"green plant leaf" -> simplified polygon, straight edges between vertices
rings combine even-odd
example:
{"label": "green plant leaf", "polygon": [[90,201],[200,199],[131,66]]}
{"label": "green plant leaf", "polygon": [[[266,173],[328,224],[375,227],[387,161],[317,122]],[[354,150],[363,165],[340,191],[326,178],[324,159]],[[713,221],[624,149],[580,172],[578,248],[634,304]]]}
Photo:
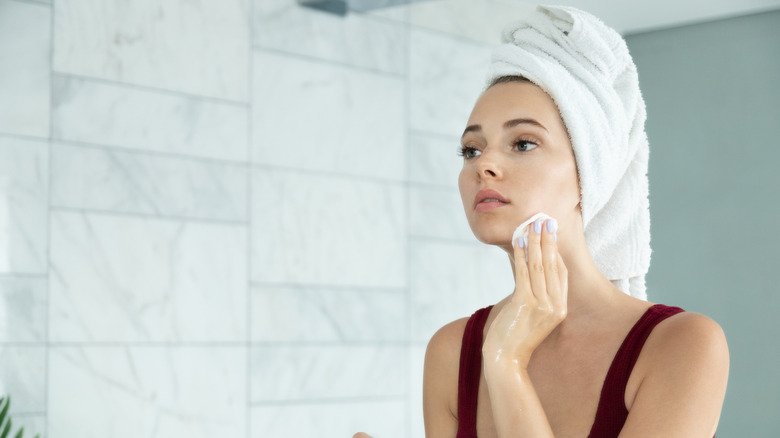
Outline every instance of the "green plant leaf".
{"label": "green plant leaf", "polygon": [[10,407],[10,396],[0,398],[0,406],[3,406],[0,410],[0,438],[6,438],[11,428],[12,424],[10,417],[7,418],[8,411]]}
{"label": "green plant leaf", "polygon": [[10,404],[10,396],[8,397],[4,397],[0,398],[0,428],[2,428],[2,426],[5,422],[5,420]]}
{"label": "green plant leaf", "polygon": [[8,421],[5,427],[0,434],[0,438],[6,438],[11,428],[12,424],[11,420],[9,418]]}
{"label": "green plant leaf", "polygon": [[[12,420],[8,414],[10,406],[10,396],[0,397],[0,438],[7,438],[10,431],[12,427]],[[13,438],[23,438],[23,426],[16,434]],[[41,434],[37,434],[35,438],[39,438]]]}

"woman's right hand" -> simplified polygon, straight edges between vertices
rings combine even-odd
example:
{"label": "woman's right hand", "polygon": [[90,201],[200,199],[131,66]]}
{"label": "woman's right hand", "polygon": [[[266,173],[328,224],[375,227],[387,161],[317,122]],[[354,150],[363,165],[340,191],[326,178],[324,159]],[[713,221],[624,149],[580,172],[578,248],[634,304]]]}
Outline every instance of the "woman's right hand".
{"label": "woman's right hand", "polygon": [[509,300],[500,311],[489,328],[482,350],[487,374],[492,365],[517,365],[523,368],[527,367],[531,355],[538,346],[567,315],[568,272],[558,251],[556,239],[557,223],[553,218],[529,225],[527,259],[522,243],[514,242],[515,291]]}

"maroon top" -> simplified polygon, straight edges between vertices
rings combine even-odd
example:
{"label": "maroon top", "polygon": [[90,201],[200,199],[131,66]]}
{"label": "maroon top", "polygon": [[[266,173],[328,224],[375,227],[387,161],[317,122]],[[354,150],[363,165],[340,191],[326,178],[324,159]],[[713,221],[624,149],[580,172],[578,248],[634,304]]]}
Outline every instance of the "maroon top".
{"label": "maroon top", "polygon": [[[628,379],[646,340],[655,326],[667,318],[685,310],[679,308],[657,304],[650,307],[631,329],[616,354],[604,381],[595,419],[588,438],[612,438],[618,436],[624,424],[628,414],[624,401],[625,391]],[[478,392],[481,372],[481,352],[484,327],[492,306],[474,312],[468,321],[463,335],[460,359],[458,397],[458,414],[459,420],[457,438],[477,438],[476,424]]]}

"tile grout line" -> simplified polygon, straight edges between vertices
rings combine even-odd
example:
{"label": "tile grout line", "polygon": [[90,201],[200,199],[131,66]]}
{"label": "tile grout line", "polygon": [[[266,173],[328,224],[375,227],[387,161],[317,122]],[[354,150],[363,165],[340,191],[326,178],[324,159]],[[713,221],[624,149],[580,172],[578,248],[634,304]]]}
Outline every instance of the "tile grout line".
{"label": "tile grout line", "polygon": [[[369,291],[372,293],[380,294],[401,295],[406,290],[406,286],[394,287],[371,286],[349,285],[335,285],[312,283],[296,283],[286,282],[256,281],[253,280],[249,282],[253,286],[269,288],[274,288],[293,289],[299,291],[305,291],[318,290],[331,291],[335,293],[341,292],[362,293]],[[275,293],[267,291],[263,293]]]}
{"label": "tile grout line", "polygon": [[199,162],[203,164],[232,166],[241,167],[246,167],[247,163],[242,160],[234,160],[185,154],[177,152],[172,152],[137,148],[105,143],[106,144],[94,143],[82,140],[64,139],[51,139],[53,141],[67,146],[102,150],[106,152],[130,155],[140,155],[148,158],[177,159],[186,161]]}
{"label": "tile grout line", "polygon": [[[200,162],[204,164],[254,168],[289,173],[304,174],[309,176],[327,178],[335,178],[376,184],[393,185],[402,187],[405,183],[403,177],[398,179],[384,178],[358,174],[342,173],[324,170],[300,168],[270,164],[241,161],[226,160],[150,150],[144,150],[113,145],[99,144],[75,140],[56,139],[50,141],[70,146],[104,150],[108,152],[159,158],[177,159]],[[0,132],[0,136],[15,137],[27,140],[45,141],[47,139],[7,134]]]}
{"label": "tile grout line", "polygon": [[255,407],[267,407],[297,405],[316,404],[326,404],[330,405],[335,404],[343,404],[380,402],[395,401],[404,401],[405,395],[387,395],[385,396],[344,397],[301,399],[293,399],[271,400],[255,401],[250,404]]}
{"label": "tile grout line", "polygon": [[55,28],[55,3],[59,0],[52,0],[50,5],[49,36],[49,106],[48,111],[49,121],[48,144],[48,155],[47,159],[48,169],[48,181],[46,219],[47,240],[46,263],[46,308],[45,335],[46,339],[44,375],[44,425],[42,433],[45,437],[49,435],[49,427],[51,423],[49,406],[50,400],[50,365],[51,345],[50,341],[51,303],[51,263],[52,229],[51,225],[53,182],[53,128],[54,122],[53,118],[54,96],[54,60],[55,40],[54,36]]}
{"label": "tile grout line", "polygon": [[61,348],[185,348],[229,348],[244,347],[281,348],[316,347],[334,348],[351,347],[404,347],[407,343],[402,338],[397,340],[379,339],[351,340],[336,339],[330,340],[292,341],[255,341],[247,342],[242,340],[230,341],[183,341],[179,340],[165,341],[129,341],[125,340],[109,341],[63,341],[34,343],[36,342],[0,342],[0,346],[11,347],[43,347],[47,346]]}
{"label": "tile grout line", "polygon": [[25,134],[21,134],[8,132],[0,131],[0,138],[5,138],[18,139],[28,141],[49,142],[51,136],[43,137],[38,137],[33,135]]}
{"label": "tile grout line", "polygon": [[7,273],[0,273],[0,279],[4,279],[4,278],[8,279],[27,278],[33,279],[38,278],[48,278],[48,272],[44,273],[36,273],[14,272],[9,272],[11,273],[5,272]]}
{"label": "tile grout line", "polygon": [[407,235],[406,244],[406,287],[405,338],[405,358],[404,362],[406,381],[404,408],[404,420],[407,438],[412,438],[412,420],[411,413],[412,409],[411,378],[411,333],[412,311],[412,284],[411,275],[412,245],[414,240],[411,228],[411,193],[412,189],[411,176],[411,163],[412,159],[411,140],[412,136],[411,125],[411,29],[409,24],[410,14],[410,9],[406,7],[406,25],[404,26],[405,88],[406,155],[405,174],[407,186],[406,195],[406,231]]}
{"label": "tile grout line", "polygon": [[185,222],[203,224],[227,226],[242,226],[246,225],[246,220],[224,220],[208,218],[183,216],[177,216],[164,214],[158,215],[128,211],[107,210],[92,208],[79,208],[55,205],[50,205],[50,211],[57,212],[65,212],[88,215],[103,216],[112,216],[120,218],[133,219],[146,219],[151,220]]}
{"label": "tile grout line", "polygon": [[337,67],[349,69],[360,72],[393,78],[401,81],[404,77],[403,73],[393,73],[369,67],[361,66],[331,59],[302,54],[260,45],[252,45],[254,51],[292,58],[303,61],[320,64],[324,64],[333,67]]}
{"label": "tile grout line", "polygon": [[169,89],[115,80],[75,73],[55,71],[52,68],[52,75],[66,79],[98,83],[104,85],[163,95],[168,95],[172,97],[182,98],[218,104],[242,107],[248,106],[248,103],[224,98],[190,93],[183,91]]}
{"label": "tile grout line", "polygon": [[246,161],[248,165],[246,202],[247,206],[246,216],[247,220],[247,231],[245,236],[246,250],[246,342],[245,348],[246,360],[245,364],[246,368],[244,385],[246,389],[245,400],[245,434],[247,438],[251,438],[252,429],[251,420],[251,412],[252,390],[251,382],[252,348],[252,241],[253,230],[252,225],[252,216],[253,178],[254,170],[252,164],[254,109],[254,54],[253,43],[255,32],[255,0],[249,0],[249,29],[247,90],[248,114],[247,118]]}
{"label": "tile grout line", "polygon": [[30,0],[9,0],[13,2],[25,4],[38,6],[46,8],[52,7],[52,5],[38,1]]}

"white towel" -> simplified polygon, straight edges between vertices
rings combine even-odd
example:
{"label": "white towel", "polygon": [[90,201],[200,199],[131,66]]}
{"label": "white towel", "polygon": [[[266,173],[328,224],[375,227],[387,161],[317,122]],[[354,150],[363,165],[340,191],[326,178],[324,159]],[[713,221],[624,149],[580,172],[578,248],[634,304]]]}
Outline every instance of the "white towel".
{"label": "white towel", "polygon": [[571,7],[555,6],[541,6],[523,20],[511,24],[504,29],[502,45],[494,51],[487,83],[501,76],[521,75],[535,83],[551,96],[558,108],[570,137],[578,167],[584,230],[588,247],[598,268],[622,291],[638,298],[646,299],[644,278],[650,263],[650,229],[647,174],[648,146],[644,126],[646,110],[639,88],[636,68],[621,36],[592,15]]}

